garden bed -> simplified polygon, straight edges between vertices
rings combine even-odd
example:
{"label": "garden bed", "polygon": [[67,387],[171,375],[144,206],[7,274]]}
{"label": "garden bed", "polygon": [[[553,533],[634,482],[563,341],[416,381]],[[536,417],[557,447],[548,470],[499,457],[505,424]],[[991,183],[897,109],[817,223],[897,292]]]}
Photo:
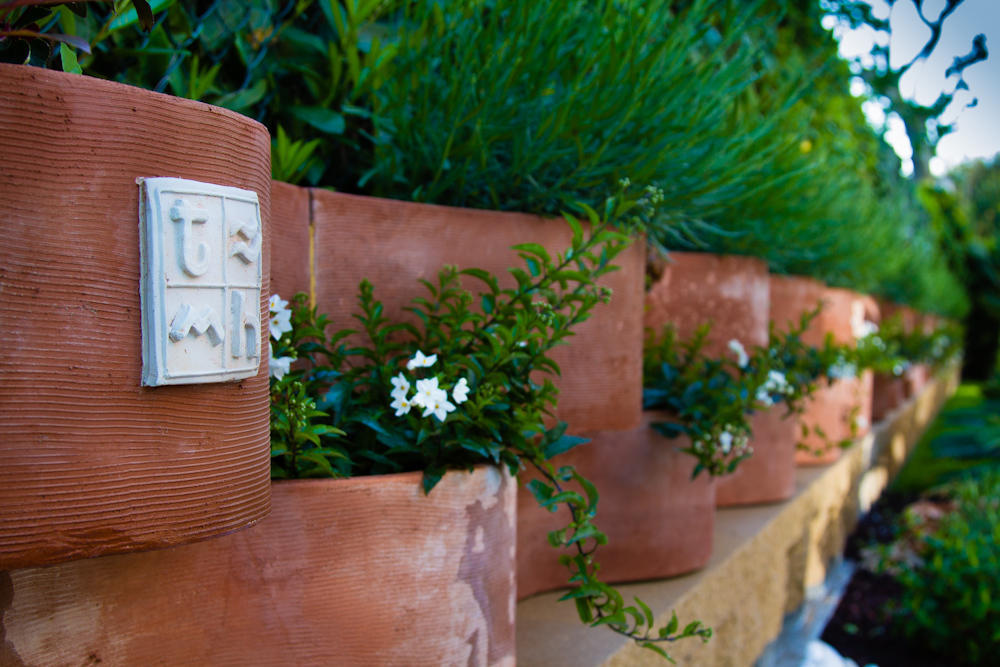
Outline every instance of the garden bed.
{"label": "garden bed", "polygon": [[[717,633],[707,644],[691,641],[671,646],[672,656],[682,665],[728,664],[749,666],[781,629],[785,614],[793,611],[802,603],[806,588],[824,580],[829,561],[839,553],[861,510],[868,507],[894,475],[948,395],[957,387],[957,367],[949,367],[935,377],[921,393],[872,429],[834,464],[799,469],[796,474],[796,493],[789,501],[772,505],[721,509],[716,518],[713,556],[704,570],[684,577],[620,586],[625,597],[638,596],[650,605],[659,620],[667,620],[674,609],[680,618],[700,618]],[[543,594],[519,602],[517,609],[517,656],[519,665],[625,665],[660,664],[656,655],[610,633],[592,633],[580,624],[571,606],[555,603],[561,592]]]}

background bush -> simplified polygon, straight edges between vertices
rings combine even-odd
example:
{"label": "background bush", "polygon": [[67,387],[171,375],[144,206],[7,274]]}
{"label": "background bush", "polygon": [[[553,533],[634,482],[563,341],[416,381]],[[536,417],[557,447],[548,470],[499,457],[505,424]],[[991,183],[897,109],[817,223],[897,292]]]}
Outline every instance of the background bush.
{"label": "background bush", "polygon": [[111,15],[81,21],[76,30],[95,43],[94,56],[81,60],[86,72],[230,107],[266,123],[274,137],[275,177],[358,193],[450,205],[554,214],[583,202],[595,207],[613,194],[622,178],[658,194],[645,220],[648,238],[659,247],[752,255],[765,259],[773,271],[810,275],[832,284],[873,292],[929,310],[957,316],[967,306],[963,286],[940,250],[940,236],[915,195],[915,183],[899,175],[899,160],[865,120],[859,101],[847,92],[851,73],[822,22],[821,3],[787,3],[780,0],[608,0],[543,3],[520,0],[456,0],[409,4],[398,0],[162,0],[153,30],[145,34],[134,24],[117,28]]}
{"label": "background bush", "polygon": [[902,571],[899,578],[903,591],[899,603],[899,622],[906,635],[942,657],[945,664],[987,665],[996,663],[996,647],[1000,642],[1000,598],[995,585],[1000,578],[1000,469],[992,467],[978,476],[954,485],[953,492],[958,508],[943,519],[937,529],[923,538],[922,566]]}

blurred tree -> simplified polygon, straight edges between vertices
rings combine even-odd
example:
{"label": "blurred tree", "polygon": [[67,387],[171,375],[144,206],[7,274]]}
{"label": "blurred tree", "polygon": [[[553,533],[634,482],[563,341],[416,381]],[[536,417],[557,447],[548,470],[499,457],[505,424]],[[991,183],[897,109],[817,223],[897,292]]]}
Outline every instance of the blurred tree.
{"label": "blurred tree", "polygon": [[[941,91],[933,103],[925,106],[903,96],[900,91],[899,83],[903,76],[915,66],[926,61],[938,47],[945,22],[965,0],[945,0],[945,6],[935,19],[927,14],[924,0],[908,0],[915,6],[918,18],[930,31],[930,37],[920,51],[908,62],[897,68],[890,67],[891,30],[889,16],[897,0],[885,0],[891,11],[883,18],[878,16],[870,3],[864,0],[821,0],[820,4],[823,9],[853,28],[868,26],[880,35],[873,43],[870,66],[860,68],[859,74],[871,88],[873,97],[888,106],[888,112],[895,112],[902,120],[913,151],[913,177],[919,182],[929,176],[929,163],[938,140],[954,129],[952,124],[941,123],[940,117],[954,99],[957,91],[970,89],[964,78],[964,69],[988,57],[985,34],[979,34],[973,38],[968,54],[955,56],[952,64],[945,72],[946,78],[957,74],[957,81],[952,91]],[[974,98],[967,106],[975,106],[978,101]]]}
{"label": "blurred tree", "polygon": [[953,272],[962,280],[970,299],[970,309],[965,320],[965,360],[962,377],[969,380],[982,381],[988,379],[997,367],[997,359],[1000,348],[1000,243],[1000,156],[989,163],[979,161],[952,171],[954,190],[927,184],[922,187],[920,193],[924,205],[931,214],[940,242]]}

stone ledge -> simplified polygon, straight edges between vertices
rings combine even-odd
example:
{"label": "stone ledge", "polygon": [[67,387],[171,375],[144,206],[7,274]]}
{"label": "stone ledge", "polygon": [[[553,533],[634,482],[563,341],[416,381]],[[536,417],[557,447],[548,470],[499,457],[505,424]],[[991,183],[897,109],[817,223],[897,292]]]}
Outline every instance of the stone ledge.
{"label": "stone ledge", "polygon": [[[627,599],[637,595],[653,609],[662,625],[675,609],[682,624],[698,617],[716,632],[706,645],[690,639],[669,648],[678,665],[752,665],[768,643],[780,633],[785,615],[800,607],[807,588],[823,581],[830,560],[839,554],[860,513],[869,507],[896,473],[946,399],[958,387],[958,366],[950,366],[938,373],[919,394],[889,415],[834,463],[826,466],[797,469],[795,496],[787,501],[772,505],[720,509],[716,517],[714,554],[704,571],[667,580],[620,586]],[[517,607],[517,661],[520,666],[598,665],[621,666],[665,664],[659,657],[608,631],[587,628],[580,623],[572,603],[557,603],[560,592],[539,595],[520,602]]]}

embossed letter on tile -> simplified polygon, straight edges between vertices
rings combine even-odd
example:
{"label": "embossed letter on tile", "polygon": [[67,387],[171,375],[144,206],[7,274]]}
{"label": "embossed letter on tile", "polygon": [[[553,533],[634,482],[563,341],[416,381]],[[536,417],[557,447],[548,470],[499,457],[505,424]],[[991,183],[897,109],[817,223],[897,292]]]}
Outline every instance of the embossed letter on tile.
{"label": "embossed letter on tile", "polygon": [[140,178],[140,220],[143,376],[142,383],[147,386],[228,381],[252,377],[259,371],[262,228],[257,194],[251,191],[176,178]]}

